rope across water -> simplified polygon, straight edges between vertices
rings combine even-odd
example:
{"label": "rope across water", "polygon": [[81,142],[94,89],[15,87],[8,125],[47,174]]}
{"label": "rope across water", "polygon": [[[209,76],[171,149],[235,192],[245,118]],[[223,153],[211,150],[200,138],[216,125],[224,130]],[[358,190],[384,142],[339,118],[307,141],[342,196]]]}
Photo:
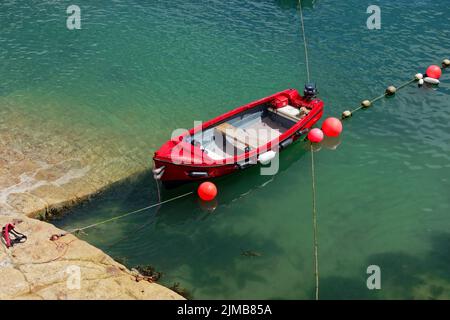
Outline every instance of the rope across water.
{"label": "rope across water", "polygon": [[298,3],[300,17],[302,34],[304,42],[305,61],[306,65],[307,80],[308,84],[310,81],[310,77],[309,58],[308,53],[306,36],[304,24],[304,20],[302,6],[302,2],[303,1],[299,0]]}
{"label": "rope across water", "polygon": [[312,188],[312,196],[313,218],[313,224],[314,246],[314,263],[315,285],[315,299],[319,301],[319,274],[318,251],[318,226],[317,222],[316,203],[316,197],[315,176],[314,153],[313,146],[310,142],[311,160],[311,166]]}
{"label": "rope across water", "polygon": [[[369,107],[375,102],[385,97],[393,95],[396,92],[400,90],[414,82],[418,80],[417,78],[413,78],[403,83],[397,87],[393,87],[393,86],[387,88],[386,92],[381,95],[376,97],[371,100],[366,100],[362,101],[361,105],[358,107],[352,110],[348,110],[343,112],[342,115],[342,119],[346,119],[350,117],[356,112],[362,109],[368,108]],[[391,92],[390,91],[392,87],[395,91]]]}
{"label": "rope across water", "polygon": [[[319,301],[319,272],[318,249],[318,227],[317,220],[316,199],[315,176],[314,155],[314,151],[311,143],[311,163],[312,185],[312,208],[313,224],[314,262],[315,289],[315,299]],[[309,84],[311,80],[310,73],[309,58],[307,44],[305,28],[304,23],[304,19],[302,7],[302,2],[303,1],[299,0],[298,3],[301,25],[301,27],[304,45],[305,59],[307,77],[307,81]]]}
{"label": "rope across water", "polygon": [[77,228],[67,232],[67,233],[64,234],[71,234],[83,231],[112,221],[118,220],[131,215],[162,205],[176,200],[187,196],[193,194],[193,191],[191,191],[186,193],[167,200],[150,205],[146,207],[141,208],[137,210],[126,213],[122,215],[118,216],[105,220],[80,228]]}

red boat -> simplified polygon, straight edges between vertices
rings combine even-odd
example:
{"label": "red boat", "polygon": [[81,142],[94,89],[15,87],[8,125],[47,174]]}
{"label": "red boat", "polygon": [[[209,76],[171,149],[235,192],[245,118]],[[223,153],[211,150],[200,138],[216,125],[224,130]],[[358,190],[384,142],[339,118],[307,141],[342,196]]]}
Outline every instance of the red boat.
{"label": "red boat", "polygon": [[265,165],[270,163],[280,150],[284,149],[307,132],[322,116],[324,103],[315,97],[315,88],[306,86],[303,97],[294,89],[288,89],[240,107],[226,113],[204,123],[166,142],[154,155],[154,177],[165,184],[170,185],[193,181],[198,181],[223,176],[259,163]]}

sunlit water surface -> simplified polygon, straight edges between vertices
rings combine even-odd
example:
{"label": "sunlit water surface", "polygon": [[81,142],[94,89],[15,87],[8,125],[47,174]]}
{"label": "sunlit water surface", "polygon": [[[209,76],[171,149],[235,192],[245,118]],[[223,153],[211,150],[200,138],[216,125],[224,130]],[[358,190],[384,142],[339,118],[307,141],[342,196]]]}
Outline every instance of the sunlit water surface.
{"label": "sunlit water surface", "polygon": [[[152,154],[170,135],[174,128],[191,128],[194,120],[206,120],[239,105],[290,87],[302,88],[306,75],[298,14],[295,0],[204,1],[186,0],[162,1],[76,1],[82,9],[82,30],[70,31],[65,28],[65,9],[72,1],[3,1],[0,5],[0,75],[0,96],[18,106],[25,118],[45,117],[46,131],[56,127],[77,130],[88,143],[98,143],[98,137],[111,137],[101,142],[104,148],[127,145],[137,164],[147,163],[150,169]],[[340,146],[334,151],[323,146],[315,155],[319,232],[320,298],[365,298],[369,299],[450,298],[450,128],[450,72],[445,72],[438,88],[409,86],[393,98],[380,101],[372,108],[357,114],[345,124]],[[197,298],[249,298],[312,299],[314,295],[311,175],[311,156],[304,143],[298,143],[282,153],[280,172],[275,176],[261,176],[257,167],[218,181],[219,194],[215,211],[209,212],[192,196],[90,230],[81,237],[129,266],[150,265],[163,272],[162,283],[168,285],[178,282]],[[358,105],[361,99],[378,96],[390,84],[399,84],[418,72],[450,55],[450,19],[445,10],[448,1],[377,1],[382,10],[382,30],[368,30],[366,25],[368,1],[351,0],[342,2],[320,0],[303,2],[313,78],[326,105],[326,116],[339,115],[344,110]],[[66,230],[82,226],[156,203],[158,198],[153,178],[148,174],[118,184],[89,203],[78,206],[55,223]],[[366,268],[373,264],[380,266],[382,274],[382,290],[368,290]],[[193,185],[162,192],[164,200],[194,189]],[[243,250],[255,252],[257,257],[242,255]]]}

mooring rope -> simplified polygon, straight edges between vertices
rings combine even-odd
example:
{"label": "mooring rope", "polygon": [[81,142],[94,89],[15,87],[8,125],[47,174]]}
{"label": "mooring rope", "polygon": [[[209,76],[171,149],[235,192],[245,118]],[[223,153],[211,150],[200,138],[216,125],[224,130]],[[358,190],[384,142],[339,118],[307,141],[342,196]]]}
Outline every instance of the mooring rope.
{"label": "mooring rope", "polygon": [[318,231],[317,216],[316,195],[315,176],[314,153],[313,146],[310,142],[311,150],[311,166],[312,188],[312,202],[313,226],[314,248],[314,263],[315,285],[315,299],[319,301],[319,272],[318,249]]}
{"label": "mooring rope", "polygon": [[[363,100],[360,105],[360,106],[352,110],[346,110],[342,112],[341,119],[347,119],[352,117],[353,113],[362,109],[369,108],[375,102],[385,97],[392,96],[397,92],[407,86],[416,81],[418,81],[420,86],[424,84],[424,80],[426,83],[426,79],[423,78],[427,76],[425,72],[425,74],[418,73],[411,79],[401,84],[397,87],[393,86],[389,86],[386,90],[385,93],[371,100]],[[441,71],[450,67],[450,59],[444,59],[442,62],[442,66],[440,67]],[[438,81],[437,85],[440,82]]]}
{"label": "mooring rope", "polygon": [[[311,163],[312,185],[312,214],[313,218],[314,250],[314,264],[315,286],[315,299],[319,301],[319,272],[318,249],[318,233],[316,201],[315,173],[314,158],[314,151],[311,143]],[[299,0],[298,3],[301,25],[304,46],[307,81],[309,84],[311,80],[310,75],[310,71],[308,51],[307,44],[305,28],[304,23],[304,19],[302,7],[302,2],[303,1]]]}
{"label": "mooring rope", "polygon": [[[369,107],[375,102],[381,99],[390,95],[388,91],[386,89],[386,92],[381,95],[374,98],[370,100],[367,100],[363,101],[360,106],[350,111],[344,111],[342,115],[342,119],[346,119],[350,117],[356,112],[362,109],[368,108]],[[412,79],[407,81],[395,88],[395,92],[399,91],[400,90],[418,80],[415,78]],[[364,105],[364,101],[368,101],[368,105]]]}
{"label": "mooring rope", "polygon": [[[377,101],[385,97],[385,94],[383,94],[379,96],[375,98],[374,98],[371,100],[369,100],[371,104],[372,104]],[[351,111],[352,114],[357,111],[359,111],[359,110],[364,108],[363,104],[362,106],[361,104],[360,106],[352,110]]]}
{"label": "mooring rope", "polygon": [[[154,173],[154,178],[157,190],[158,198],[158,202],[162,201],[161,200],[161,196],[160,187],[159,178],[158,180],[156,176]],[[153,168],[155,168],[155,162],[153,162]]]}
{"label": "mooring rope", "polygon": [[[149,225],[154,222],[153,219],[139,226],[132,231],[133,234],[135,234]],[[119,239],[108,246],[107,249],[110,249],[123,240],[129,237],[130,236],[126,235],[123,237],[119,238]],[[155,180],[154,178],[156,184],[158,196],[158,202],[162,201],[161,200],[160,185],[159,180],[155,178]],[[156,209],[154,214],[153,217],[157,215],[161,207],[160,203],[159,205]]]}
{"label": "mooring rope", "polygon": [[415,77],[414,79],[409,80],[406,82],[397,87],[397,91],[416,81]]}
{"label": "mooring rope", "polygon": [[300,0],[298,2],[299,12],[300,16],[302,33],[304,45],[305,59],[306,64],[307,82],[310,83],[310,73],[309,60],[308,53],[306,36],[304,24],[304,20],[302,8],[302,1]]}
{"label": "mooring rope", "polygon": [[83,231],[87,229],[91,228],[113,221],[118,220],[131,215],[162,205],[176,200],[187,196],[193,194],[193,191],[191,191],[186,193],[167,200],[138,209],[112,218],[95,223],[81,228],[77,228],[67,232],[63,235],[70,234],[71,234]]}

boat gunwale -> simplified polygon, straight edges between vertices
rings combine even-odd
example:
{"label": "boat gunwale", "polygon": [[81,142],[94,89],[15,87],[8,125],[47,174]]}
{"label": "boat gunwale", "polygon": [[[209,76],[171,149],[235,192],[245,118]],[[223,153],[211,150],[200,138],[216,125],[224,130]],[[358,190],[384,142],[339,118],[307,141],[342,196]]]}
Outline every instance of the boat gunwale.
{"label": "boat gunwale", "polygon": [[[197,133],[211,128],[220,123],[234,116],[259,106],[268,102],[281,95],[286,95],[297,89],[287,89],[267,97],[254,101],[242,106],[229,111],[205,122],[198,126],[193,128],[174,139],[176,143],[184,148],[190,150],[194,154],[201,154],[204,160],[206,157],[208,163],[193,163],[182,163],[183,166],[195,168],[212,168],[221,167],[229,165],[235,165],[255,156],[273,149],[273,147],[278,146],[283,142],[290,138],[317,117],[323,110],[323,102],[313,107],[308,114],[297,122],[278,137],[257,148],[239,155],[216,160],[212,159],[202,152],[200,148],[184,141],[185,136],[192,136]],[[158,157],[155,153],[154,160],[167,163],[175,163],[166,157]]]}

